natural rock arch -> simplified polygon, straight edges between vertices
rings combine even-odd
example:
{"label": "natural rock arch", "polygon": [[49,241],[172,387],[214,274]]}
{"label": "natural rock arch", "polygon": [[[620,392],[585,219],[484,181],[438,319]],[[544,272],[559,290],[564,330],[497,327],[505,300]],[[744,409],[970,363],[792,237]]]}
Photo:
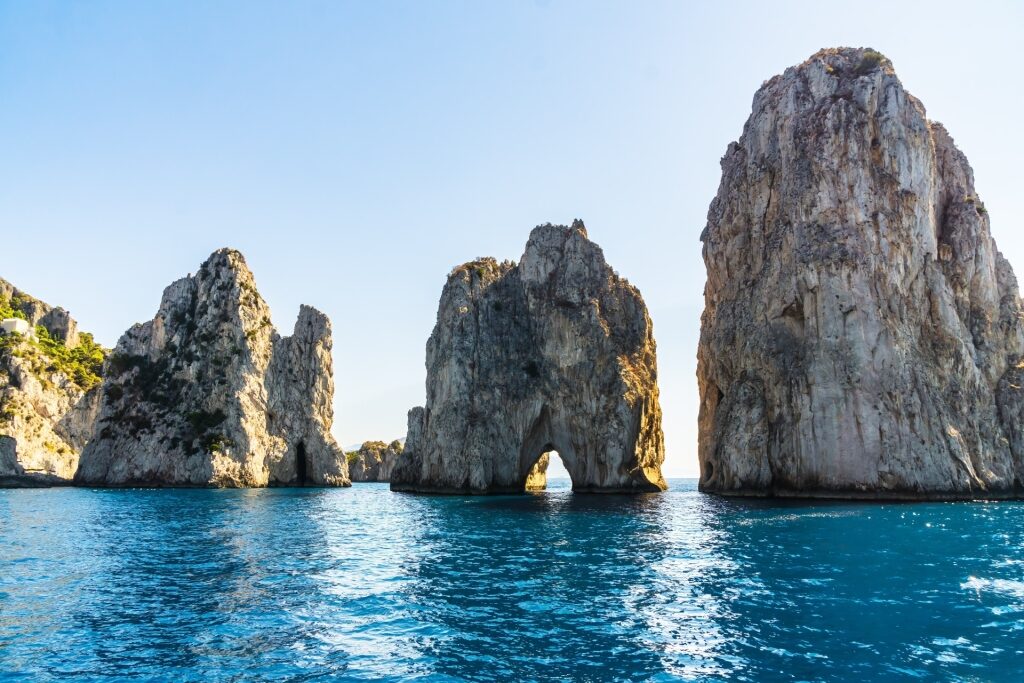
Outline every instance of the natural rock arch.
{"label": "natural rock arch", "polygon": [[575,491],[612,492],[658,491],[666,488],[660,469],[664,454],[652,324],[639,292],[609,267],[600,248],[589,239],[581,220],[570,226],[543,225],[533,230],[519,265],[487,258],[454,268],[442,293],[437,323],[427,345],[427,404],[410,412],[405,452],[391,479],[393,490],[445,493],[521,493],[544,452],[557,449],[569,471]]}
{"label": "natural rock arch", "polygon": [[522,443],[519,456],[519,468],[524,490],[541,490],[546,488],[546,475],[552,452],[557,453],[569,474],[574,486],[578,480],[581,484],[585,480],[586,474],[579,468],[581,460],[572,447],[573,440],[566,430],[557,428],[552,424],[551,411],[544,406]]}

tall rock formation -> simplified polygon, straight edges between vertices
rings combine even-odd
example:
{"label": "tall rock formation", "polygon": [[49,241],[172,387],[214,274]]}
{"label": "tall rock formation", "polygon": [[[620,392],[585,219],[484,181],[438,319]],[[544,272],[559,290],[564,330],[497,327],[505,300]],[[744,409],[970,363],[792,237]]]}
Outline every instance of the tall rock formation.
{"label": "tall rock formation", "polygon": [[347,454],[350,477],[353,482],[389,482],[394,468],[403,452],[404,448],[401,440],[394,440],[390,444],[380,441],[368,441],[363,443],[359,449]]}
{"label": "tall rock formation", "polygon": [[240,252],[224,249],[215,252],[195,274],[173,283],[165,291],[155,319],[125,332],[107,363],[102,410],[93,437],[83,453],[75,482],[83,485],[204,486],[241,487],[275,485],[349,485],[344,454],[331,436],[333,387],[330,322],[324,314],[303,305],[291,337],[281,338],[272,327],[269,308],[257,291],[254,280]]}
{"label": "tall rock formation", "polygon": [[707,278],[698,360],[700,489],[729,494],[917,498],[1001,497],[1019,495],[1024,475],[1024,363],[1024,330],[1016,279],[990,236],[988,212],[974,190],[971,167],[942,126],[927,119],[923,105],[904,90],[889,61],[871,49],[830,49],[766,82],[756,95],[741,140],[730,144],[722,161],[723,177],[702,237]]}
{"label": "tall rock formation", "polygon": [[500,493],[524,491],[535,465],[546,451],[558,450],[570,474],[576,491],[637,492],[665,489],[660,469],[664,454],[656,371],[656,355],[651,322],[639,292],[609,267],[600,248],[589,240],[581,220],[569,227],[546,225],[533,229],[520,265],[485,258],[457,267],[450,274],[441,296],[436,326],[427,343],[427,405],[410,411],[405,451],[392,475],[392,490],[449,493]]}
{"label": "tall rock formation", "polygon": [[92,335],[78,332],[77,325],[65,309],[52,307],[0,279],[0,319],[17,318],[25,320],[29,328],[28,334],[0,332],[0,486],[31,486],[69,483],[77,468],[80,452],[91,434],[100,404],[99,375],[107,351],[94,342]]}

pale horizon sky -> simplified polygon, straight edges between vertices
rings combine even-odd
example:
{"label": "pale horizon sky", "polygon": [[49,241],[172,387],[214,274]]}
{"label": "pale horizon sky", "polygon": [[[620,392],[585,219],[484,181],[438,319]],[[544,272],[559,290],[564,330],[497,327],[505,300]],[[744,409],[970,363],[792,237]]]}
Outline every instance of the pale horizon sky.
{"label": "pale horizon sky", "polygon": [[424,401],[424,348],[450,268],[478,256],[519,259],[532,226],[581,218],[613,267],[641,289],[654,322],[667,449],[665,476],[696,476],[696,353],[704,276],[699,236],[719,181],[721,155],[740,134],[760,83],[826,46],[872,46],[889,56],[904,84],[950,132],[971,163],[1000,248],[1020,274],[1024,269],[1024,235],[1015,227],[1024,211],[1017,160],[1024,157],[1023,138],[1015,134],[1024,101],[1019,51],[1024,5],[1010,2],[973,3],[659,2],[17,2],[0,0],[0,198],[1,276],[35,296],[70,310],[82,327],[110,347],[131,324],[152,318],[165,285],[195,270],[214,249],[227,245],[243,251],[281,334],[289,334],[301,302],[323,309],[334,321],[336,435],[342,445],[403,437],[407,409]]}

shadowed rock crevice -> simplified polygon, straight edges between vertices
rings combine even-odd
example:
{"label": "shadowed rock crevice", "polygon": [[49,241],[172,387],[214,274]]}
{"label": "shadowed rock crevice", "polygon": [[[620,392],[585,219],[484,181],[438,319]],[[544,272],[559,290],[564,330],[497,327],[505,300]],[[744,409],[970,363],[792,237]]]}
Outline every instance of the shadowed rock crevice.
{"label": "shadowed rock crevice", "polygon": [[296,486],[305,486],[308,478],[307,467],[307,457],[304,442],[299,442],[296,448]]}
{"label": "shadowed rock crevice", "polygon": [[1023,447],[1020,428],[1024,404],[1019,378],[1024,337],[1016,278],[991,239],[988,212],[974,190],[972,169],[942,126],[927,119],[923,105],[903,88],[887,58],[872,50],[843,48],[823,51],[761,86],[740,140],[730,144],[722,161],[722,181],[702,236],[707,278],[698,360],[700,489],[725,494],[914,498],[1007,497],[1021,495]]}
{"label": "shadowed rock crevice", "polygon": [[576,491],[617,492],[657,491],[666,488],[660,469],[664,451],[657,383],[656,354],[651,322],[639,292],[610,269],[599,247],[588,239],[583,223],[577,220],[571,227],[546,225],[534,229],[519,264],[482,259],[454,268],[442,293],[436,326],[427,344],[427,406],[410,411],[405,452],[392,476],[392,490],[449,493],[519,493],[539,485],[547,462],[543,454],[555,449],[562,457]]}

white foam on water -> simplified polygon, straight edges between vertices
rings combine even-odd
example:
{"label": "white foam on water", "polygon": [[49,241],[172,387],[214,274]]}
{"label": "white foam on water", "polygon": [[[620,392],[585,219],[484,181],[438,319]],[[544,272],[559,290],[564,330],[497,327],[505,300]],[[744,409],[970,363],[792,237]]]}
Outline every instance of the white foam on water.
{"label": "white foam on water", "polygon": [[987,579],[971,576],[968,580],[959,586],[963,589],[968,589],[976,591],[977,593],[986,592],[990,592],[1005,595],[1024,600],[1024,581],[1020,581],[1004,579]]}

